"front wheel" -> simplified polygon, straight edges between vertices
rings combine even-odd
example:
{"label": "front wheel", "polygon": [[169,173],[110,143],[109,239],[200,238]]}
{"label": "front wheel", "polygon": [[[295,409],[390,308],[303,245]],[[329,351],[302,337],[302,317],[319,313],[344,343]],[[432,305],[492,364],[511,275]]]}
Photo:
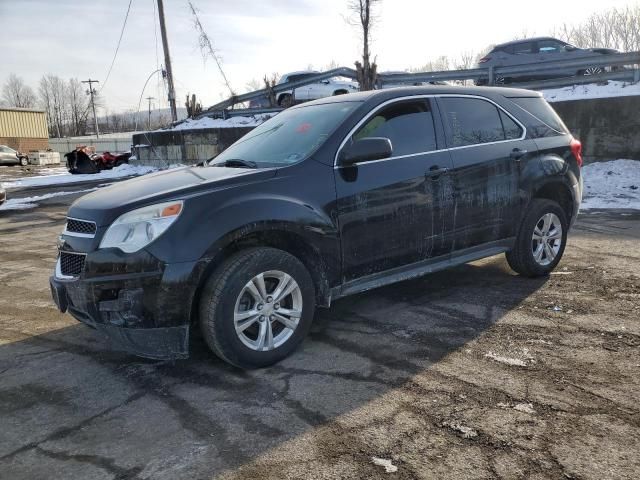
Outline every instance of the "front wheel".
{"label": "front wheel", "polygon": [[551,200],[545,199],[533,199],[520,227],[513,249],[505,254],[511,268],[518,273],[525,276],[532,277],[547,275],[553,270],[562,257],[565,247],[568,229],[568,222],[566,214],[559,204]]}
{"label": "front wheel", "polygon": [[273,364],[289,355],[301,342],[310,328],[315,308],[315,290],[311,276],[300,260],[286,252],[274,248],[260,247],[241,251],[224,262],[210,277],[203,290],[200,306],[200,325],[206,342],[213,352],[222,359],[241,368],[258,368]]}
{"label": "front wheel", "polygon": [[26,157],[20,157],[19,161],[21,166],[28,166],[28,158]]}

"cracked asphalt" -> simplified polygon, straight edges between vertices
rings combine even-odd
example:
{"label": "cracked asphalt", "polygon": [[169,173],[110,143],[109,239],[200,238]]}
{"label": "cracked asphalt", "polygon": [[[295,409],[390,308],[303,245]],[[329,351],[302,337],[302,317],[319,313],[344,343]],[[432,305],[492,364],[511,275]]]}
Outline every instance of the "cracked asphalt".
{"label": "cracked asphalt", "polygon": [[[34,210],[0,213],[0,286],[0,477],[10,479],[207,479],[374,478],[635,479],[640,477],[640,212],[601,212],[581,215],[556,274],[544,279],[523,279],[512,273],[501,256],[337,301],[330,310],[319,310],[311,335],[294,355],[271,369],[246,372],[229,367],[209,353],[201,339],[194,339],[192,359],[172,363],[147,361],[115,351],[96,332],[57,312],[50,299],[48,279],[54,264],[56,239],[63,226],[68,196]],[[389,459],[398,471],[389,474],[371,458]]]}

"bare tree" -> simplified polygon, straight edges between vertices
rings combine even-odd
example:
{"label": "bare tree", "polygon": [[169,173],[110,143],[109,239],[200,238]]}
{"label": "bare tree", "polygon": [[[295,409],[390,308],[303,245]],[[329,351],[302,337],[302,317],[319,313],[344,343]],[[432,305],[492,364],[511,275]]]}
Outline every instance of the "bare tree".
{"label": "bare tree", "polygon": [[67,92],[67,97],[71,118],[70,129],[69,133],[76,136],[86,134],[86,123],[89,106],[88,100],[81,82],[76,78],[71,78],[68,83]]}
{"label": "bare tree", "polygon": [[261,80],[256,78],[253,78],[245,84],[245,87],[248,92],[259,90],[264,87],[263,86]]}
{"label": "bare tree", "polygon": [[579,24],[562,24],[553,30],[553,35],[582,48],[591,48],[596,47],[617,49],[623,51],[635,51],[640,50],[640,4],[621,8],[613,8],[600,12],[595,13]]}
{"label": "bare tree", "polygon": [[201,23],[196,9],[190,0],[188,3],[193,16],[194,17],[193,22],[195,28],[198,33],[199,44],[203,57],[206,61],[207,56],[210,56],[216,64],[225,84],[229,91],[232,97],[236,95],[235,94],[230,84],[222,67],[222,60],[217,51],[213,47],[212,43],[210,40]]}
{"label": "bare tree", "polygon": [[11,73],[2,88],[2,98],[8,107],[27,108],[33,108],[36,104],[36,96],[33,90],[29,86],[25,84],[22,78],[12,73]]}
{"label": "bare tree", "polygon": [[357,75],[361,90],[372,90],[375,86],[377,78],[377,67],[375,60],[371,62],[370,55],[371,32],[376,20],[375,11],[376,5],[382,0],[349,0],[348,5],[348,9],[352,14],[347,18],[347,22],[351,25],[361,29],[363,42],[362,62],[356,61],[355,63]]}
{"label": "bare tree", "polygon": [[448,57],[444,55],[442,55],[433,60],[431,60],[425,64],[419,67],[415,67],[409,68],[409,72],[415,73],[424,72],[447,71],[451,69],[451,63]]}

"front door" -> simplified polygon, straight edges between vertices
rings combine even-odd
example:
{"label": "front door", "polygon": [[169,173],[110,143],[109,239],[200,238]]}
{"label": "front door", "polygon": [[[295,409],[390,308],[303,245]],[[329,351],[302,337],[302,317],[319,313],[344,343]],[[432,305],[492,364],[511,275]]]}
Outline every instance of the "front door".
{"label": "front door", "polygon": [[475,97],[456,96],[444,97],[438,99],[454,167],[452,174],[456,193],[455,237],[454,250],[460,250],[504,239],[514,235],[514,226],[519,214],[520,201],[519,188],[520,164],[538,152],[533,140],[523,140],[524,130],[510,115],[490,101]]}
{"label": "front door", "polygon": [[453,166],[448,151],[439,151],[439,140],[436,131],[441,131],[439,120],[433,113],[431,101],[427,98],[407,100],[399,100],[380,108],[366,119],[347,142],[369,137],[384,137],[391,140],[393,152],[391,158],[343,167],[338,165],[335,170],[338,210],[343,260],[343,282],[349,281],[433,257],[449,254],[452,246],[452,217],[453,195],[451,180],[446,171]]}

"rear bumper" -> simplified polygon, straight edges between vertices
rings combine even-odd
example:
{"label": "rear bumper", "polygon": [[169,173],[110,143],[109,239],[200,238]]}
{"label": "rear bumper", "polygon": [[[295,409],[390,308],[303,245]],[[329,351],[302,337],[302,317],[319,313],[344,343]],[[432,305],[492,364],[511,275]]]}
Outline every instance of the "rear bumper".
{"label": "rear bumper", "polygon": [[77,320],[97,330],[108,337],[115,349],[150,359],[174,359],[187,358],[189,354],[189,335],[192,303],[197,284],[197,263],[166,265],[159,271],[69,279],[54,275],[49,278],[53,300],[61,312],[68,312]]}
{"label": "rear bumper", "polygon": [[582,201],[583,191],[583,179],[581,174],[577,183],[572,186],[573,192],[573,208],[572,210],[573,214],[570,220],[570,226],[573,226],[577,218]]}

